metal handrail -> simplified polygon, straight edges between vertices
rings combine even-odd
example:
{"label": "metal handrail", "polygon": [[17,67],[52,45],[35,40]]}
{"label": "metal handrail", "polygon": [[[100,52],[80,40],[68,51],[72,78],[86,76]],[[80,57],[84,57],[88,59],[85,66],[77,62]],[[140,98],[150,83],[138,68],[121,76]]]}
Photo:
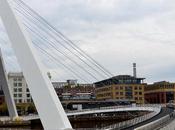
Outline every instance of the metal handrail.
{"label": "metal handrail", "polygon": [[74,110],[72,111],[66,111],[66,113],[72,113],[83,112],[87,111],[100,110],[112,109],[123,108],[139,107],[159,107],[163,105],[161,104],[141,104],[139,105],[134,106],[130,105],[116,106],[107,107],[103,107],[90,109]]}
{"label": "metal handrail", "polygon": [[161,107],[155,107],[154,110],[155,111],[148,114],[142,116],[129,120],[125,121],[112,125],[102,128],[102,129],[107,130],[117,129],[121,129],[129,127],[144,121],[149,119],[153,117],[159,113],[160,113],[161,109]]}

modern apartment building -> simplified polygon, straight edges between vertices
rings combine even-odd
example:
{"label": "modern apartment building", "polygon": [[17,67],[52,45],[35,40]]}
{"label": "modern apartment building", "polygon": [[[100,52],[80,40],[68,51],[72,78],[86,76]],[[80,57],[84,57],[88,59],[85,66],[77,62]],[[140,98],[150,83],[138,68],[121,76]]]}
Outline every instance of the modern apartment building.
{"label": "modern apartment building", "polygon": [[167,103],[171,100],[175,100],[175,83],[165,82],[167,81],[162,81],[160,82],[156,82],[152,84],[146,86],[145,89],[144,96],[145,94],[145,103],[158,103],[162,104]]}
{"label": "modern apartment building", "polygon": [[95,87],[96,97],[97,100],[107,100],[111,99],[122,100],[130,100],[134,101],[139,104],[143,104],[144,102],[144,88],[146,85],[147,84],[143,83],[144,78],[137,78],[133,76],[125,75],[120,75],[118,76],[117,76],[101,81],[95,83]]}
{"label": "modern apartment building", "polygon": [[12,93],[14,97],[15,103],[30,103],[32,102],[32,98],[30,94],[29,90],[27,86],[27,84],[23,75],[23,73],[9,73],[8,76],[8,81],[10,86],[12,90]]}

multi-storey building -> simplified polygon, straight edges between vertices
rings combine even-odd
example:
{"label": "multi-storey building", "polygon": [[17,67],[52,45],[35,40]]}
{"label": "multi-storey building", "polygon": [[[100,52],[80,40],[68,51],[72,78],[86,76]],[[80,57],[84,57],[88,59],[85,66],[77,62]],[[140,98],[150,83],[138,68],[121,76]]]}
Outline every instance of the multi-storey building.
{"label": "multi-storey building", "polygon": [[145,94],[145,102],[148,103],[167,103],[171,100],[175,100],[175,83],[165,82],[167,81],[160,81],[162,82],[157,82],[146,86],[145,89],[144,96]]}
{"label": "multi-storey building", "polygon": [[[90,99],[95,98],[95,86],[94,88],[93,84],[79,84],[78,85],[77,80],[67,80],[67,82],[52,82],[53,86],[55,89],[58,96],[61,100],[77,100]],[[12,88],[12,93],[14,97],[15,103],[30,103],[32,102],[32,98],[29,91],[26,81],[23,75],[23,73],[9,73],[8,76],[8,80],[11,90]],[[50,75],[49,77],[51,77]]]}
{"label": "multi-storey building", "polygon": [[23,75],[23,73],[9,73],[8,76],[8,80],[11,90],[12,88],[12,93],[16,104],[17,103],[28,103],[32,102],[32,98],[30,94],[29,90],[27,86],[27,84]]}
{"label": "multi-storey building", "polygon": [[[52,83],[57,93],[57,94],[61,100],[87,100],[94,99],[95,97],[95,88],[93,84],[79,84],[74,82],[70,82],[70,80],[67,80],[67,82],[54,82]],[[77,80],[73,80],[71,81],[75,81]]]}
{"label": "multi-storey building", "polygon": [[95,99],[95,88],[93,84],[78,84],[78,85],[74,87],[66,86],[63,88],[62,99],[65,100],[88,100]]}
{"label": "multi-storey building", "polygon": [[137,101],[135,102],[140,104],[143,103],[144,103],[144,88],[146,85],[147,84],[143,83],[144,78],[137,78],[132,76],[126,75],[120,75],[118,76],[117,76],[101,81],[95,83],[96,93],[96,99],[99,100],[103,100],[114,99],[122,100],[124,99]]}

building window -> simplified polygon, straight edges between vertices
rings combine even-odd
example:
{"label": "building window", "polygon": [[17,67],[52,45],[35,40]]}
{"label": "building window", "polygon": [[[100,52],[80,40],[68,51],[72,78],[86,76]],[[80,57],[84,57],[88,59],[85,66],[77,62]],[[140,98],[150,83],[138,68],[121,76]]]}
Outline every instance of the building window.
{"label": "building window", "polygon": [[30,103],[32,101],[29,99],[27,99],[27,103]]}
{"label": "building window", "polygon": [[118,90],[119,88],[117,85],[115,89]]}
{"label": "building window", "polygon": [[17,78],[12,79],[15,81],[17,81]]}
{"label": "building window", "polygon": [[123,95],[123,92],[120,92],[120,95]]}
{"label": "building window", "polygon": [[22,103],[22,100],[20,99],[17,101],[20,103]]}
{"label": "building window", "polygon": [[17,88],[14,88],[14,92],[17,92]]}
{"label": "building window", "polygon": [[18,81],[22,81],[22,78],[18,78]]}
{"label": "building window", "polygon": [[22,86],[22,83],[18,83],[18,86]]}
{"label": "building window", "polygon": [[142,92],[139,92],[139,95],[142,95]]}
{"label": "building window", "polygon": [[14,97],[17,97],[17,94],[14,94]]}
{"label": "building window", "polygon": [[135,86],[134,89],[137,90],[137,86]]}
{"label": "building window", "polygon": [[119,92],[116,92],[116,95],[119,95]]}
{"label": "building window", "polygon": [[22,97],[22,94],[18,94],[18,97]]}
{"label": "building window", "polygon": [[18,91],[21,92],[22,92],[22,88],[18,88]]}
{"label": "building window", "polygon": [[120,86],[120,90],[123,90],[123,88],[124,87]]}
{"label": "building window", "polygon": [[139,97],[139,100],[142,100],[142,97]]}
{"label": "building window", "polygon": [[17,87],[17,83],[14,83],[14,86]]}
{"label": "building window", "polygon": [[27,87],[26,91],[29,92],[29,89]]}
{"label": "building window", "polygon": [[164,99],[162,99],[162,103],[164,103]]}
{"label": "building window", "polygon": [[30,94],[27,94],[27,97],[30,97]]}
{"label": "building window", "polygon": [[139,90],[142,90],[142,86],[141,87],[140,85]]}

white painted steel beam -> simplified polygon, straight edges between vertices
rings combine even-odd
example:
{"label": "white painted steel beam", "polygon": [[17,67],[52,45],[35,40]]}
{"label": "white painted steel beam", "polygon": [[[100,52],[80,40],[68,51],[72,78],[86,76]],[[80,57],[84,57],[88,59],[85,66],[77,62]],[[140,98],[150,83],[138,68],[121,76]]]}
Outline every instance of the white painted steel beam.
{"label": "white painted steel beam", "polygon": [[28,35],[23,26],[17,18],[15,14],[10,6],[8,2],[8,0],[0,0],[0,14],[8,35],[11,42],[21,68],[23,72],[36,107],[40,117],[43,126],[45,130],[61,130],[70,129],[72,128],[70,123],[64,110],[50,81],[47,75],[47,72],[44,71],[45,69],[37,55],[35,48],[34,48],[31,40]]}
{"label": "white painted steel beam", "polygon": [[11,90],[9,83],[8,85],[8,80],[6,70],[5,72],[5,67],[2,54],[0,49],[0,84],[2,87],[5,97],[5,99],[7,104],[9,115],[11,118],[12,119],[14,119],[18,117],[18,116],[14,100]]}

